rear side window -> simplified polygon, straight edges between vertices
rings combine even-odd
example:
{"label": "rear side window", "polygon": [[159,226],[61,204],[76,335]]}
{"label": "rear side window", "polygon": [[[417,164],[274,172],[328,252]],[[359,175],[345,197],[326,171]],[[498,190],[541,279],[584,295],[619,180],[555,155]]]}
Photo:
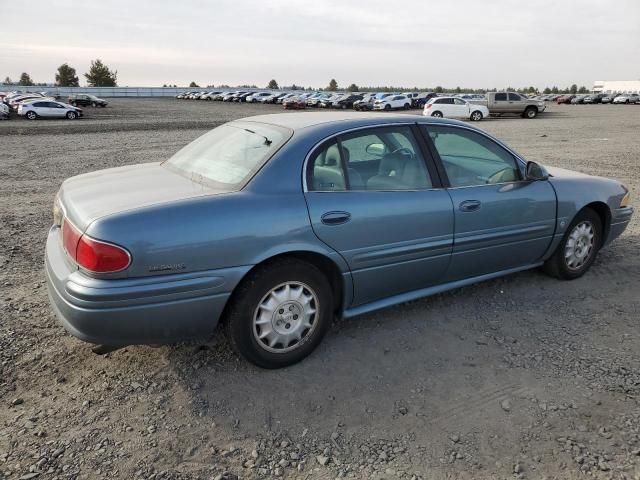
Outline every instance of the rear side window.
{"label": "rear side window", "polygon": [[495,96],[495,101],[507,101],[507,94],[505,93],[496,93]]}
{"label": "rear side window", "polygon": [[503,183],[518,181],[522,179],[515,159],[512,154],[484,135],[462,128],[431,125],[426,129],[438,153],[452,187],[460,187]]}
{"label": "rear side window", "polygon": [[364,190],[371,191],[395,191],[427,189],[432,188],[432,183],[419,147],[410,127],[399,126],[368,129],[343,135],[320,147],[310,158],[307,182],[309,190],[324,191]]}
{"label": "rear side window", "polygon": [[316,191],[346,191],[346,183],[343,165],[337,141],[333,140],[317,150],[310,159],[310,163],[309,188]]}

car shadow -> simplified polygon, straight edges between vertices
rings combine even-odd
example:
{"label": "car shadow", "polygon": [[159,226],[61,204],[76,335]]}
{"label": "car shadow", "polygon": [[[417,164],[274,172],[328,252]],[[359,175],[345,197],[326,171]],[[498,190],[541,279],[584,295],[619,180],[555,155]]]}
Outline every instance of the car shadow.
{"label": "car shadow", "polygon": [[[569,283],[547,277],[536,269],[397,306],[349,320],[336,322],[322,344],[310,357],[296,365],[281,370],[261,370],[236,357],[222,338],[211,346],[175,348],[169,352],[169,363],[197,365],[183,380],[193,398],[192,405],[198,415],[211,418],[230,435],[244,436],[276,431],[299,437],[309,431],[324,439],[337,429],[346,435],[391,438],[410,434],[418,441],[429,442],[436,438],[446,443],[447,436],[462,429],[489,435],[499,435],[506,448],[517,448],[517,430],[536,419],[526,414],[505,416],[501,403],[505,398],[523,402],[530,397],[573,395],[562,390],[562,373],[550,374],[544,358],[534,361],[545,342],[566,336],[576,315],[587,318],[603,314],[603,297],[615,304],[626,305],[634,294],[628,282],[619,281],[619,269],[632,244],[632,237],[628,236],[614,250],[606,249],[587,276]],[[602,324],[580,324],[579,333],[571,331],[572,342],[578,334],[589,342],[601,337]],[[625,272],[638,278],[637,262]],[[506,433],[502,421],[507,421],[511,427]],[[598,296],[592,301],[583,301],[592,294]]]}

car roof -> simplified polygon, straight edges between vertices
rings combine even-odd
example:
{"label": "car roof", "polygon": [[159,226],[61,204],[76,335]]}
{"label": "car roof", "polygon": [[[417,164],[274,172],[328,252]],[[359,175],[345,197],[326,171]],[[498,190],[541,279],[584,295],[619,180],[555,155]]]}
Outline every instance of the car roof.
{"label": "car roof", "polygon": [[443,123],[463,125],[468,125],[463,122],[449,119],[440,119],[410,114],[383,114],[371,112],[296,112],[294,113],[288,113],[270,114],[248,117],[238,120],[257,122],[271,124],[295,130],[338,122],[342,122],[349,123],[349,128],[374,125],[380,125],[404,122],[421,123]]}

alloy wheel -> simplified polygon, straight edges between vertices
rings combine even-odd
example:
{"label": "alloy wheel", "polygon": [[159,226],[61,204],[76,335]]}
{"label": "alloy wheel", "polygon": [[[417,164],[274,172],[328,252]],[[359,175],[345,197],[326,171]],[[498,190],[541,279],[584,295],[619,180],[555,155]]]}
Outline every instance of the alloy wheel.
{"label": "alloy wheel", "polygon": [[284,353],[294,350],[304,342],[314,330],[317,324],[316,320],[319,314],[319,304],[317,295],[309,286],[303,283],[294,281],[288,281],[277,286],[268,292],[262,299],[255,310],[253,320],[253,328],[254,338],[263,349],[273,353]]}
{"label": "alloy wheel", "polygon": [[577,224],[568,236],[565,248],[565,260],[567,267],[571,270],[579,270],[590,258],[594,251],[594,241],[595,235],[593,226],[589,221],[584,221]]}

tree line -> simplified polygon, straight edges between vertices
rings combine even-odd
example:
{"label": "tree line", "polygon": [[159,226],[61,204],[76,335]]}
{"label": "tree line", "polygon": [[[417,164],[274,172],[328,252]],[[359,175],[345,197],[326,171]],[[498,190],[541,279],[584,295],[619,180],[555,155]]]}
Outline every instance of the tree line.
{"label": "tree line", "polygon": [[[366,91],[387,92],[407,92],[422,91],[440,93],[483,93],[499,91],[495,88],[489,89],[464,88],[459,86],[453,88],[447,88],[442,86],[428,87],[415,87],[411,88],[394,86],[359,86],[353,83],[344,88],[350,92]],[[88,86],[95,87],[117,87],[117,71],[112,71],[99,59],[91,61],[90,70],[84,74]],[[556,86],[543,88],[542,92],[533,86],[518,88],[509,86],[501,90],[515,91],[526,94],[565,94],[588,93],[587,87],[574,84],[562,89]],[[62,87],[79,87],[79,80],[75,69],[64,62],[57,70],[55,76],[55,85]],[[275,90],[279,89],[288,90],[317,90],[316,88],[299,86],[295,84],[280,87],[276,79],[271,79],[265,88]],[[35,84],[28,73],[24,72],[20,76],[19,81],[15,84],[9,77],[5,78],[4,84],[21,86],[46,85],[42,83]],[[326,87],[318,90],[337,91],[341,88],[333,77]],[[224,84],[216,88],[259,88],[255,85],[241,85],[234,87]],[[193,80],[189,85],[190,88],[202,88]],[[163,87],[176,87],[178,86],[164,84]],[[204,88],[214,88],[213,83]]]}
{"label": "tree line", "polygon": [[[89,87],[117,87],[117,71],[113,71],[99,59],[91,61],[90,67],[88,72],[83,74]],[[65,63],[59,66],[55,74],[55,85],[61,87],[79,87],[79,79],[76,72],[76,69]],[[3,82],[6,85],[30,86],[41,85],[48,85],[45,83],[35,83],[27,72],[22,72],[18,81],[14,83],[8,75]]]}

